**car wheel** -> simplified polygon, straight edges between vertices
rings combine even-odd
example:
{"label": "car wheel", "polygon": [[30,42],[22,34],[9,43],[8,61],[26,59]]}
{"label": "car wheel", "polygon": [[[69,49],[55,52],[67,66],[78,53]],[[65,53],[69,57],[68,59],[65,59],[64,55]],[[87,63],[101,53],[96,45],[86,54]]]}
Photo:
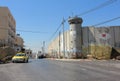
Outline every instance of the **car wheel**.
{"label": "car wheel", "polygon": [[27,58],[26,63],[28,63],[28,59]]}
{"label": "car wheel", "polygon": [[26,63],[26,62],[25,58],[23,62]]}
{"label": "car wheel", "polygon": [[12,63],[15,63],[15,61],[12,61]]}

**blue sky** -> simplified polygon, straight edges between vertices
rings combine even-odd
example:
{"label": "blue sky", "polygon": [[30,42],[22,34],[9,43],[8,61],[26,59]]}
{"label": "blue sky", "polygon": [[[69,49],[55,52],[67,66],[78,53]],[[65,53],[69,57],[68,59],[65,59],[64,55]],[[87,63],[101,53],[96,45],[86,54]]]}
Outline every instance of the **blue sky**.
{"label": "blue sky", "polygon": [[[65,19],[72,15],[74,16],[82,13],[96,7],[97,6],[109,0],[0,0],[0,6],[7,6],[10,10],[16,21],[16,25],[17,33],[19,33],[23,39],[24,39],[26,48],[30,48],[31,49],[35,52],[41,50],[42,42],[45,41],[46,41],[46,46],[47,48],[47,44],[51,41],[50,39],[53,34],[56,30],[60,24],[64,16]],[[105,7],[89,13],[81,16],[79,16],[83,18],[83,22],[82,26],[88,26],[96,24],[110,19],[113,18],[120,16],[120,0],[116,0],[116,2]],[[119,19],[112,22],[101,25],[103,26],[109,26],[120,25],[120,19]],[[37,31],[40,33],[35,33],[19,31],[19,30],[30,31]],[[69,25],[67,21],[65,23],[65,29],[67,30],[69,29]]]}

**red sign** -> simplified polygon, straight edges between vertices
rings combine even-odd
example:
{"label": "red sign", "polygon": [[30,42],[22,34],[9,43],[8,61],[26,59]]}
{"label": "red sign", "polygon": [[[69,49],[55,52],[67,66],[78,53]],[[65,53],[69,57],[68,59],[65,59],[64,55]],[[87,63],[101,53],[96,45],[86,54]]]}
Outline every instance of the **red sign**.
{"label": "red sign", "polygon": [[102,37],[106,37],[106,34],[102,34]]}

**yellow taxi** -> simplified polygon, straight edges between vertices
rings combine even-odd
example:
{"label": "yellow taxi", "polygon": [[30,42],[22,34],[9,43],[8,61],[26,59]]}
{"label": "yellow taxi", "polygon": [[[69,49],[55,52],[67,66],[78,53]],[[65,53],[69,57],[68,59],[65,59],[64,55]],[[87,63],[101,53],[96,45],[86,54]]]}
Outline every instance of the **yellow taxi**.
{"label": "yellow taxi", "polygon": [[12,60],[13,63],[17,62],[21,62],[28,63],[29,57],[24,53],[17,53],[12,59]]}

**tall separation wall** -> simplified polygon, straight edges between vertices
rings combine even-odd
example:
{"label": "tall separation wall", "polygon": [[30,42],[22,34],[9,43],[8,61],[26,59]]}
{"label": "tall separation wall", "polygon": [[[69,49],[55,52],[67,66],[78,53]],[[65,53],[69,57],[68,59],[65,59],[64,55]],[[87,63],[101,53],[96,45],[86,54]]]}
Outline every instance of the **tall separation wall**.
{"label": "tall separation wall", "polygon": [[91,27],[83,27],[82,31],[83,33],[83,43],[82,47],[83,51],[82,49],[84,55],[92,55],[93,58],[100,59],[110,59],[112,51],[112,48],[120,48],[120,35],[119,37],[120,33],[120,26],[113,26],[115,27],[111,26],[113,27],[97,27],[99,28]]}

